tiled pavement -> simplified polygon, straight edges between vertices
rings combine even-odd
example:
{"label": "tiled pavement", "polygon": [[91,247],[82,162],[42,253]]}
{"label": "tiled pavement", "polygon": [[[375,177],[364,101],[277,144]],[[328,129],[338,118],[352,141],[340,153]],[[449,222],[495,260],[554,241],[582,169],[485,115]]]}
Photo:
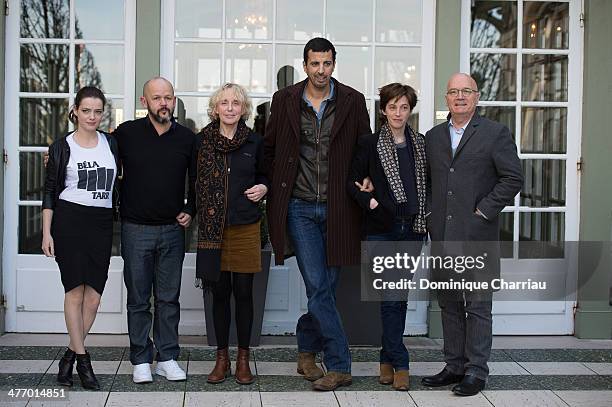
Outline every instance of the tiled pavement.
{"label": "tiled pavement", "polygon": [[534,347],[527,349],[517,348],[516,341],[500,344],[508,347],[493,349],[490,365],[491,372],[486,391],[474,397],[462,398],[452,395],[449,387],[433,389],[424,387],[419,383],[422,376],[436,373],[444,366],[438,342],[430,341],[428,346],[417,339],[407,342],[411,353],[411,391],[402,393],[377,383],[378,351],[372,348],[352,348],[354,384],[332,393],[311,392],[309,383],[295,373],[296,346],[267,345],[253,349],[252,369],[258,376],[254,385],[240,386],[232,380],[216,385],[207,384],[206,375],[214,364],[214,349],[209,347],[184,345],[178,362],[187,370],[188,380],[184,382],[169,382],[157,376],[152,384],[136,385],[131,380],[131,367],[126,346],[88,346],[94,368],[103,389],[98,392],[84,391],[75,375],[75,385],[67,392],[64,401],[46,400],[42,397],[9,401],[8,392],[12,389],[60,389],[55,383],[58,359],[63,354],[64,346],[25,346],[6,343],[34,343],[23,336],[23,340],[0,340],[0,405],[15,406],[66,405],[85,406],[369,406],[590,406],[612,407],[612,342],[598,342],[598,349],[581,346],[537,349],[538,343],[529,343]]}

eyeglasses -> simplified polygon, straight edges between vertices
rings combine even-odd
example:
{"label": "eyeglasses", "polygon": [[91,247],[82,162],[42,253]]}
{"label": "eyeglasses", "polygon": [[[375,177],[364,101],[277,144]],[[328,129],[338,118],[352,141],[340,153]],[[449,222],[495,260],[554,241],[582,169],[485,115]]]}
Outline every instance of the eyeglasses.
{"label": "eyeglasses", "polygon": [[463,96],[468,97],[472,95],[472,93],[477,93],[480,91],[473,89],[469,88],[465,88],[461,89],[452,88],[447,90],[447,95],[452,97],[456,97],[461,93]]}

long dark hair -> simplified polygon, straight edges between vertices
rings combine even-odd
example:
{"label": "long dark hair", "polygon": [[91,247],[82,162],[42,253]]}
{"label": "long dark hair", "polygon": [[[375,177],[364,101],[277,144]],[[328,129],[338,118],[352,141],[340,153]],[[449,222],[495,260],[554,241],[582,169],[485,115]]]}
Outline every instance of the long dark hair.
{"label": "long dark hair", "polygon": [[90,86],[85,86],[78,91],[75,97],[74,104],[70,110],[68,118],[73,124],[78,125],[78,120],[74,112],[74,109],[78,109],[81,103],[84,98],[93,98],[100,99],[102,102],[104,107],[106,103],[106,99],[102,91],[96,87]]}

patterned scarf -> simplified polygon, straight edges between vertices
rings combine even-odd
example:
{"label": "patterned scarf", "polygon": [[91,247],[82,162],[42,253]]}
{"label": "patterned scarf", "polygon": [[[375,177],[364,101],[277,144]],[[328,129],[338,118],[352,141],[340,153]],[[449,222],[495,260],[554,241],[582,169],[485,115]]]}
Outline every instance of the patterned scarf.
{"label": "patterned scarf", "polygon": [[251,131],[241,119],[234,136],[231,140],[220,133],[220,124],[218,120],[211,123],[201,130],[202,142],[198,149],[197,164],[196,197],[198,212],[198,234],[196,268],[196,286],[203,288],[209,287],[219,279],[221,263],[221,247],[227,207],[228,180],[227,165],[227,154],[241,147],[247,140]]}
{"label": "patterned scarf", "polygon": [[[399,203],[407,203],[407,198],[403,186],[399,171],[399,162],[396,149],[391,130],[387,122],[381,126],[379,137],[377,144],[377,151],[386,177],[395,199]],[[412,128],[408,127],[408,131],[412,141],[413,155],[415,163],[415,174],[417,191],[418,207],[418,213],[415,217],[413,223],[413,231],[416,233],[426,233],[425,209],[426,201],[426,165],[425,142],[424,138],[417,134]]]}

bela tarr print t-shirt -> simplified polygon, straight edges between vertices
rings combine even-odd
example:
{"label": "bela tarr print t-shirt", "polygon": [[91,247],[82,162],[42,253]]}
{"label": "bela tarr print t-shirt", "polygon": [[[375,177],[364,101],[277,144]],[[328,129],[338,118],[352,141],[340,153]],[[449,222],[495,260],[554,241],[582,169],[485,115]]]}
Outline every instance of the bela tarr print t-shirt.
{"label": "bela tarr print t-shirt", "polygon": [[88,206],[112,208],[112,192],[117,169],[115,160],[105,136],[97,132],[98,140],[97,146],[92,148],[83,148],[75,142],[72,134],[66,137],[70,150],[70,157],[66,172],[65,188],[60,195],[60,199],[82,205]]}

